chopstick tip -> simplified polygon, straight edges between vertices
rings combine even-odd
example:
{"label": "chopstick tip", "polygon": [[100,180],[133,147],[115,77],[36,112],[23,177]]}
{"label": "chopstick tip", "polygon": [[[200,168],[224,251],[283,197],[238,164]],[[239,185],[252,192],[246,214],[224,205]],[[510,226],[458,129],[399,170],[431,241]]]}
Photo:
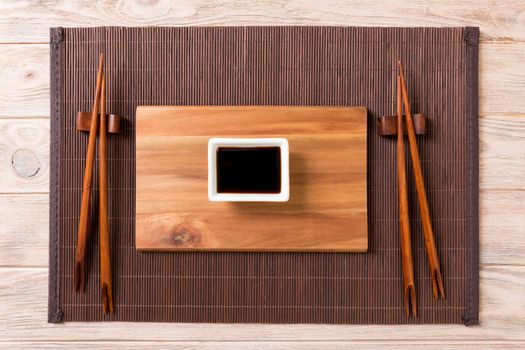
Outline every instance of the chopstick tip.
{"label": "chopstick tip", "polygon": [[446,299],[445,292],[444,293],[443,279],[441,273],[439,269],[435,269],[433,272],[432,277],[432,284],[434,297],[437,301],[440,295],[442,299]]}
{"label": "chopstick tip", "polygon": [[406,287],[404,296],[405,300],[404,305],[405,303],[405,311],[407,319],[410,317],[410,311],[412,311],[412,315],[417,318],[417,307],[415,285],[411,284]]}
{"label": "chopstick tip", "polygon": [[85,292],[85,273],[84,266],[82,262],[76,262],[75,264],[74,277],[74,288],[75,292],[79,292],[80,291]]}
{"label": "chopstick tip", "polygon": [[111,285],[110,287],[107,283],[103,283],[101,294],[102,294],[102,299],[103,313],[105,314],[109,313],[113,314],[114,310],[113,309],[113,299]]}

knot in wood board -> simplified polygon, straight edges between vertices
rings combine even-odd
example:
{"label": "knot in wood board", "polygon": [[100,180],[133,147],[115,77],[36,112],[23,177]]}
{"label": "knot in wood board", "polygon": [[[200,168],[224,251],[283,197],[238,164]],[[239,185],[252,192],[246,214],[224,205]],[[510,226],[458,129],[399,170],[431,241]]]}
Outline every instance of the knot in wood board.
{"label": "knot in wood board", "polygon": [[178,225],[171,231],[172,242],[174,245],[179,246],[191,245],[191,244],[200,240],[200,234],[183,225]]}
{"label": "knot in wood board", "polygon": [[14,152],[11,158],[11,163],[14,170],[17,175],[23,178],[31,178],[37,175],[41,168],[41,162],[35,153],[30,150],[25,149],[21,149]]}

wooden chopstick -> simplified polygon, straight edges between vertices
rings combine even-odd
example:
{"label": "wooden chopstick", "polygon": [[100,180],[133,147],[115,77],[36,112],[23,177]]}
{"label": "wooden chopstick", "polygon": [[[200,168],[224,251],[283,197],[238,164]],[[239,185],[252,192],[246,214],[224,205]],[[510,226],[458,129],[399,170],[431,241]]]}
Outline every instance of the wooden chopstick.
{"label": "wooden chopstick", "polygon": [[419,154],[416,141],[416,137],[408,97],[403,67],[400,60],[398,61],[403,101],[406,117],[407,131],[411,156],[412,160],[415,178],[417,195],[422,219],[424,238],[427,255],[429,263],[434,299],[439,298],[438,291],[442,298],[445,298],[439,259],[437,253],[434,234],[432,228],[428,204],[421,167]]}
{"label": "wooden chopstick", "polygon": [[406,174],[406,168],[403,129],[403,121],[400,77],[397,77],[397,156],[398,180],[399,202],[399,211],[400,237],[402,258],[404,301],[404,305],[407,319],[410,316],[410,307],[414,316],[417,316],[416,297],[413,260],[411,242],[411,238],[409,220],[408,197]]}
{"label": "wooden chopstick", "polygon": [[103,74],[101,87],[100,106],[100,124],[99,147],[99,219],[100,241],[100,276],[102,300],[103,311],[105,314],[109,312],[113,314],[113,303],[110,253],[109,234],[108,211],[108,188],[107,155],[107,132],[106,109],[106,100],[105,77]]}
{"label": "wooden chopstick", "polygon": [[85,167],[84,175],[80,215],[78,228],[77,245],[74,273],[74,285],[75,291],[85,291],[86,257],[86,248],[89,232],[88,227],[92,179],[93,175],[93,166],[96,140],[98,125],[98,116],[104,60],[104,55],[100,53],[96,84],[95,95],[92,111],[91,124],[88,142]]}

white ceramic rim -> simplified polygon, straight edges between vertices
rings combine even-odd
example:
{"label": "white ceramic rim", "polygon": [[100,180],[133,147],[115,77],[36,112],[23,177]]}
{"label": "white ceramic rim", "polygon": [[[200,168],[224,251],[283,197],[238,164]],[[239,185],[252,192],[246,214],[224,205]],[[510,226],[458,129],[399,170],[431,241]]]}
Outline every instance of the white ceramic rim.
{"label": "white ceramic rim", "polygon": [[[289,181],[289,144],[287,138],[211,138],[208,142],[208,195],[209,201],[216,202],[285,202],[289,200],[289,194],[290,190]],[[217,186],[216,157],[218,147],[273,147],[280,147],[281,155],[281,192],[273,194],[245,193],[217,193]]]}

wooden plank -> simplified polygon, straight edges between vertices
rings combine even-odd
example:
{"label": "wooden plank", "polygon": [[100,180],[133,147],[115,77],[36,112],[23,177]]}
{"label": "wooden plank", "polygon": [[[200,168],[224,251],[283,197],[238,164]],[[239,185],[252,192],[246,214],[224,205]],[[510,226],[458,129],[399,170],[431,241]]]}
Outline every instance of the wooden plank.
{"label": "wooden plank", "polygon": [[[522,261],[525,254],[520,215],[507,215],[507,207],[510,212],[520,213],[520,204],[525,201],[524,192],[513,192],[514,189],[523,189],[525,161],[522,154],[525,147],[525,116],[488,116],[480,119],[480,186],[482,190],[480,199],[481,237],[481,262],[486,263],[514,264],[518,261]],[[28,162],[20,162],[17,166],[25,165],[20,169],[35,169],[31,164],[40,164],[42,169],[49,169],[49,158],[38,153],[46,153],[48,146],[48,122],[44,120],[8,120],[1,120],[0,144],[4,153],[2,160],[2,181],[0,185],[4,192],[13,193],[28,191],[46,193],[48,189],[48,174],[24,178],[20,178],[9,161],[16,150],[27,148],[14,130],[25,130],[28,125],[34,130],[28,134],[43,135],[42,139],[30,148],[40,162],[35,162],[33,157],[28,157]],[[27,223],[28,227],[18,231],[15,223],[9,224],[9,220],[1,220],[8,223],[4,228],[5,232],[17,232],[16,235],[3,234],[2,247],[17,247],[17,237],[40,247],[45,247],[47,243],[47,236],[43,231],[47,226],[47,216],[48,206],[40,195],[28,200],[30,204],[22,204],[17,208],[18,200],[8,196],[2,196],[2,201],[12,209],[14,213],[31,208],[38,215]],[[21,250],[3,249],[4,253],[0,259],[1,264],[11,264],[21,259],[22,265],[41,266],[47,259],[47,252],[38,250],[36,254],[27,255]],[[509,235],[509,240],[501,239],[501,235]]]}
{"label": "wooden plank", "polygon": [[[0,198],[0,221],[3,225],[0,231],[0,266],[30,266],[47,267],[48,259],[48,214],[49,206],[47,194],[2,194]],[[525,236],[523,232],[522,217],[521,213],[525,199],[525,191],[480,191],[480,262],[485,265],[503,264],[514,265],[523,265],[525,261]],[[22,213],[27,213],[31,214],[31,220],[13,220]]]}
{"label": "wooden plank", "polygon": [[515,98],[525,91],[525,70],[522,63],[525,62],[525,42],[507,42],[503,43],[481,44],[479,52],[479,92],[480,110],[483,114],[498,113],[525,113],[525,102],[521,99]]}
{"label": "wooden plank", "polygon": [[480,196],[480,261],[485,264],[500,264],[525,265],[525,257],[524,216],[525,191],[521,190],[511,190],[509,191],[481,191]]}
{"label": "wooden plank", "polygon": [[517,190],[525,190],[525,115],[517,115],[513,116],[489,116],[480,118],[480,188],[488,190],[498,190],[502,189]]}
{"label": "wooden plank", "polygon": [[[525,191],[523,191],[525,160],[522,154],[525,147],[525,116],[488,116],[480,119],[480,216],[481,262],[487,264],[514,264],[525,261],[525,237],[522,233],[523,229],[521,215],[522,204],[525,200]],[[2,181],[0,185],[5,192],[12,193],[23,192],[27,190],[41,192],[42,194],[24,196],[0,195],[0,205],[6,209],[0,238],[0,247],[3,252],[0,256],[0,265],[46,266],[47,258],[47,220],[48,205],[47,201],[48,175],[39,176],[22,179],[17,176],[10,162],[13,150],[25,148],[18,137],[13,138],[11,130],[24,130],[28,123],[33,128],[37,128],[34,134],[45,135],[46,140],[37,142],[33,148],[35,154],[48,151],[48,120],[34,120],[6,119],[0,121],[0,125],[11,125],[11,128],[1,128],[0,138],[4,155],[2,159]],[[14,214],[31,212],[32,218],[19,227],[18,221],[9,220]],[[21,241],[39,248],[28,253],[24,248],[17,249]],[[43,169],[47,169],[49,165],[49,158],[37,156]],[[328,206],[326,202],[318,205]]]}
{"label": "wooden plank", "polygon": [[49,117],[50,110],[49,95],[49,84],[50,80],[49,61],[49,45],[0,45],[0,73],[0,117]]}
{"label": "wooden plank", "polygon": [[[0,192],[14,193],[25,192],[48,192],[49,142],[49,122],[44,119],[27,120],[7,119],[0,119],[0,155],[0,174],[3,180],[0,184]],[[521,170],[525,169],[525,158],[522,153],[525,148],[525,115],[491,115],[480,118],[480,188],[486,190],[499,190],[522,189],[525,181],[525,173]],[[15,156],[15,163],[11,162]]]}
{"label": "wooden plank", "polygon": [[518,14],[523,13],[524,5],[522,0],[509,0],[503,4],[495,0],[481,2],[473,0],[464,1],[459,4],[453,0],[444,0],[432,3],[403,0],[394,3],[389,1],[371,2],[354,2],[350,5],[345,2],[334,2],[329,5],[311,0],[280,0],[271,2],[267,1],[248,8],[239,6],[237,2],[230,0],[218,2],[196,1],[170,2],[166,1],[146,2],[116,2],[110,1],[99,3],[76,0],[68,2],[67,6],[59,2],[17,2],[10,6],[3,6],[0,10],[0,42],[25,43],[48,42],[49,38],[48,28],[57,26],[74,27],[97,26],[135,26],[242,25],[344,25],[367,26],[481,26],[484,40],[525,40],[525,23]]}
{"label": "wooden plank", "polygon": [[25,119],[21,120],[11,119],[0,119],[0,179],[0,193],[19,193],[36,192],[47,193],[49,189],[49,119]]}
{"label": "wooden plank", "polygon": [[[137,111],[136,132],[137,191],[136,196],[136,248],[143,250],[211,250],[362,251],[367,250],[366,144],[367,110],[361,107],[139,107]],[[290,201],[283,203],[242,203],[208,202],[208,139],[212,137],[231,137],[286,137],[290,144]],[[231,232],[243,232],[240,236]]]}
{"label": "wooden plank", "polygon": [[178,350],[205,349],[276,349],[303,350],[329,348],[334,350],[343,349],[383,350],[388,349],[412,350],[429,349],[446,349],[450,350],[463,349],[491,350],[508,349],[521,349],[525,348],[525,342],[517,341],[417,341],[389,342],[384,340],[378,341],[327,341],[274,341],[252,342],[248,341],[232,342],[199,341],[167,342],[156,341],[152,342],[133,341],[115,342],[108,341],[86,342],[37,341],[33,342],[0,342],[0,349],[18,350],[33,349],[85,349],[96,350],[101,349],[105,350],[109,349],[116,350],[120,349],[139,350],[145,349],[152,350],[173,349]]}
{"label": "wooden plank", "polygon": [[523,325],[525,321],[525,315],[522,311],[525,307],[525,266],[484,266],[481,271],[481,327],[467,327],[456,325],[389,326],[385,325],[355,326],[327,325],[213,324],[128,323],[67,323],[58,326],[47,324],[47,269],[37,268],[0,268],[0,329],[2,329],[2,341],[36,340],[45,341],[111,341],[211,341],[319,341],[323,340],[342,341],[365,341],[382,339],[399,340],[405,339],[440,342],[444,339],[462,341],[478,341],[482,340],[499,341],[505,340],[524,341]]}
{"label": "wooden plank", "polygon": [[49,217],[48,213],[49,203],[49,196],[46,194],[2,194],[0,197],[0,222],[2,226],[0,230],[0,266],[38,266],[47,267],[48,261],[48,255]]}
{"label": "wooden plank", "polygon": [[[0,62],[0,117],[48,117],[50,109],[49,100],[49,45],[5,45],[0,44],[1,55]],[[525,42],[485,42],[480,45],[479,77],[480,91],[480,113],[484,115],[525,113],[525,99],[518,99],[514,96],[519,96],[525,89],[525,70],[521,68],[525,58]]]}

